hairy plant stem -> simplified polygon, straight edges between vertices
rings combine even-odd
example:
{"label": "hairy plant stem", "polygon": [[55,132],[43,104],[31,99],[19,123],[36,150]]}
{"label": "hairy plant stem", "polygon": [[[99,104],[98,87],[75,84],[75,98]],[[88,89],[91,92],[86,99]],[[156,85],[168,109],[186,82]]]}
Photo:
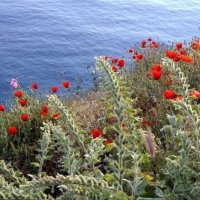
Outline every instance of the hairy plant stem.
{"label": "hairy plant stem", "polygon": [[66,108],[59,100],[57,96],[53,95],[52,94],[49,98],[49,101],[55,105],[56,105],[56,106],[63,115],[64,115],[65,119],[67,119],[67,124],[69,128],[70,129],[72,134],[77,141],[80,146],[86,155],[87,152],[87,149],[86,149],[84,144],[81,138],[80,137],[81,134],[79,132],[79,127],[75,125],[75,124],[74,120],[72,116],[68,110]]}

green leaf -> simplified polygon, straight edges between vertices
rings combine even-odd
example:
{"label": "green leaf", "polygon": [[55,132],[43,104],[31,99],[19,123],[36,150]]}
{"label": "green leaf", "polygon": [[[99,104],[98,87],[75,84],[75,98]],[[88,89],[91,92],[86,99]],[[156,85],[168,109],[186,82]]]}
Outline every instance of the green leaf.
{"label": "green leaf", "polygon": [[176,116],[172,116],[168,114],[167,113],[167,117],[169,121],[169,122],[171,125],[175,125],[177,121],[177,120]]}
{"label": "green leaf", "polygon": [[46,176],[46,172],[40,172],[39,175],[42,175],[40,176],[44,177]]}
{"label": "green leaf", "polygon": [[146,193],[144,189],[145,189],[145,188],[148,184],[148,183],[145,179],[144,177],[142,180],[137,183],[136,188],[136,194],[138,195],[145,194]]}
{"label": "green leaf", "polygon": [[200,108],[199,107],[198,105],[192,105],[192,110],[196,111]]}
{"label": "green leaf", "polygon": [[133,100],[127,97],[124,99],[127,103],[131,104],[133,101]]}
{"label": "green leaf", "polygon": [[115,180],[115,179],[112,175],[108,174],[105,174],[103,178],[110,184],[112,184]]}
{"label": "green leaf", "polygon": [[30,163],[36,167],[39,167],[40,166],[39,163],[35,162]]}
{"label": "green leaf", "polygon": [[41,158],[41,155],[39,153],[36,157],[38,161],[39,160],[40,162]]}
{"label": "green leaf", "polygon": [[106,99],[106,101],[108,101],[112,99],[112,97],[108,96]]}
{"label": "green leaf", "polygon": [[121,191],[118,191],[116,195],[120,200],[128,200],[128,199],[125,193]]}
{"label": "green leaf", "polygon": [[53,155],[48,155],[50,156],[45,156],[44,159],[47,160],[51,160],[52,156]]}
{"label": "green leaf", "polygon": [[93,159],[91,161],[92,164],[96,163],[97,161],[98,163],[98,159],[95,157],[93,157]]}
{"label": "green leaf", "polygon": [[133,113],[135,113],[135,109],[131,108],[128,108],[127,111],[128,114]]}
{"label": "green leaf", "polygon": [[113,143],[109,143],[111,144],[107,144],[106,147],[106,152],[107,152],[111,151],[114,146]]}
{"label": "green leaf", "polygon": [[93,189],[93,193],[97,195],[101,194],[99,193],[101,192],[97,189]]}
{"label": "green leaf", "polygon": [[108,199],[110,198],[111,194],[111,190],[105,190],[105,188],[102,192],[104,197]]}
{"label": "green leaf", "polygon": [[121,92],[124,96],[128,96],[129,94],[129,92],[127,91],[123,91]]}
{"label": "green leaf", "polygon": [[142,157],[141,162],[144,163],[149,163],[150,161],[150,156],[147,154],[143,154]]}
{"label": "green leaf", "polygon": [[21,173],[18,169],[15,173],[15,176],[20,176],[21,174]]}
{"label": "green leaf", "polygon": [[165,196],[165,195],[161,189],[157,188],[156,188],[155,192],[158,197],[160,197],[164,198]]}
{"label": "green leaf", "polygon": [[182,140],[180,138],[176,137],[174,137],[174,141],[178,144],[182,142]]}
{"label": "green leaf", "polygon": [[115,127],[111,125],[108,126],[103,129],[103,134],[106,134],[108,131],[113,130],[117,131]]}
{"label": "green leaf", "polygon": [[17,149],[16,149],[14,144],[10,141],[10,143],[11,147],[15,154],[17,151]]}
{"label": "green leaf", "polygon": [[98,179],[102,179],[104,176],[104,175],[101,171],[97,169],[96,172],[97,177]]}
{"label": "green leaf", "polygon": [[108,110],[112,108],[114,106],[111,104],[107,104],[105,107],[106,110]]}
{"label": "green leaf", "polygon": [[176,115],[177,121],[179,123],[183,121],[183,116],[179,114]]}
{"label": "green leaf", "polygon": [[87,132],[84,130],[79,130],[79,134],[85,134]]}
{"label": "green leaf", "polygon": [[113,113],[110,113],[106,114],[106,119],[108,119],[112,117],[116,117],[115,116]]}
{"label": "green leaf", "polygon": [[84,139],[84,144],[89,144],[91,142],[92,138],[90,137],[88,137]]}
{"label": "green leaf", "polygon": [[[119,85],[122,86],[124,85],[124,82],[120,81],[119,80]],[[124,88],[123,86],[122,88]]]}

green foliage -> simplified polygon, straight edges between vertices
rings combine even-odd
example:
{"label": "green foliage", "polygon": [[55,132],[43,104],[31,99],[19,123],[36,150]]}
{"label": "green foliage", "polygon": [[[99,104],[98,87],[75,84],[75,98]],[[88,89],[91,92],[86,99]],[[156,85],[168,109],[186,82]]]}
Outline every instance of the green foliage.
{"label": "green foliage", "polygon": [[[96,70],[100,75],[98,85],[99,93],[92,93],[98,101],[91,100],[87,102],[77,99],[68,105],[56,95],[39,95],[37,91],[33,91],[29,94],[23,91],[24,98],[30,103],[23,107],[19,104],[19,99],[15,96],[15,105],[11,105],[6,112],[0,112],[1,134],[0,186],[0,199],[56,199],[60,200],[73,199],[83,200],[87,199],[118,200],[166,200],[170,199],[185,200],[199,200],[200,184],[199,174],[200,170],[200,145],[199,138],[200,122],[199,118],[200,110],[197,97],[191,95],[191,91],[196,87],[192,79],[199,70],[198,59],[193,63],[175,62],[171,59],[164,57],[163,46],[158,49],[144,49],[145,58],[136,64],[136,68],[121,67],[118,72],[114,72],[110,63],[103,57],[96,58]],[[159,81],[152,78],[147,78],[145,74],[152,66],[158,63],[162,65],[163,72],[169,70],[174,83],[170,85],[162,85],[167,80],[164,75]],[[162,93],[167,89],[173,89],[182,99],[166,99]],[[13,135],[8,135],[8,129],[12,124],[18,127],[17,133]],[[43,105],[48,105],[48,116],[42,117],[41,113]],[[27,121],[23,121],[18,117],[27,112],[31,118]],[[91,129],[102,129],[97,137],[92,134]],[[190,63],[193,68],[196,64],[195,73],[189,69]],[[59,118],[52,117],[55,112],[60,112]],[[93,116],[94,112],[98,112],[99,107],[99,113]],[[93,106],[95,101],[99,106]],[[152,124],[155,119],[157,124]],[[80,105],[86,107],[81,109]],[[76,88],[78,93],[80,88]],[[86,124],[85,119],[89,120]],[[143,51],[139,49],[140,54]]]}

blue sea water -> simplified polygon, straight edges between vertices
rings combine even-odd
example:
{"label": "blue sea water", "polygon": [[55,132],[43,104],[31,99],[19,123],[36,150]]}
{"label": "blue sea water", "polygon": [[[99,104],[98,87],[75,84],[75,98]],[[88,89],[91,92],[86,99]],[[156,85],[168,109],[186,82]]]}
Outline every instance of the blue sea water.
{"label": "blue sea water", "polygon": [[[112,55],[118,57],[122,56],[126,54],[125,48],[132,47],[135,43],[150,37],[159,42],[175,41],[179,42],[190,41],[195,37],[200,35],[200,0],[178,0],[174,1],[170,0],[145,0],[141,1],[135,0],[52,0],[27,0],[23,1],[15,0],[2,0],[0,3],[0,103],[5,104],[6,100],[12,96],[12,90],[8,82],[13,78],[17,78],[21,86],[26,90],[34,82],[39,83],[39,91],[55,85],[59,87],[61,92],[63,89],[61,82],[67,80],[71,82],[74,88],[77,76],[85,79],[83,87],[92,87],[91,76],[84,66],[94,66],[94,56],[107,55]],[[61,71],[66,73],[62,78],[60,75]]]}

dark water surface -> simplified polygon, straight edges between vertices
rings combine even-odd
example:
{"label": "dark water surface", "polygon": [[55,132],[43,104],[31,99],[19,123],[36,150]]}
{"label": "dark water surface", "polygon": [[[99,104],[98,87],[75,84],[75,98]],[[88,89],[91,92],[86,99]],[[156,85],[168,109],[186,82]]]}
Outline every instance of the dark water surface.
{"label": "dark water surface", "polygon": [[[11,86],[6,82],[13,78],[17,78],[20,84],[24,89],[28,89],[32,82],[37,82],[40,90],[56,85],[63,91],[61,83],[64,79],[71,81],[73,86],[77,77],[85,78],[84,87],[91,87],[91,76],[82,65],[94,66],[94,56],[106,55],[121,56],[126,54],[125,48],[132,47],[135,43],[140,41],[149,37],[161,42],[174,41],[180,42],[187,41],[191,41],[195,36],[199,36],[200,18],[200,0],[194,0],[187,1],[183,0],[150,0],[137,1],[135,0],[75,0],[27,0],[23,1],[15,0],[2,0],[0,4],[0,103],[4,104],[6,100],[12,96]],[[59,73],[65,71],[65,76],[60,78]],[[32,77],[32,81],[28,77]]]}

